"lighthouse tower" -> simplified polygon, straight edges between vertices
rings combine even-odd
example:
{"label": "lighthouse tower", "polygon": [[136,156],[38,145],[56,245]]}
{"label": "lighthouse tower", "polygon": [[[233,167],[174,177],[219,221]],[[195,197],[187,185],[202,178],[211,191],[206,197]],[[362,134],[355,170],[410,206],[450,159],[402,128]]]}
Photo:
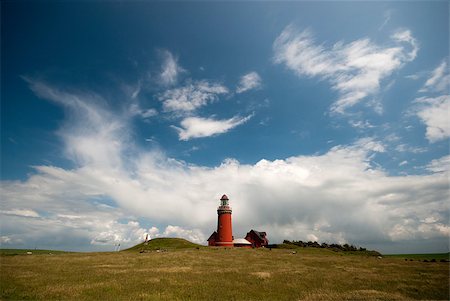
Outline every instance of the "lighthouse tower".
{"label": "lighthouse tower", "polygon": [[232,210],[229,204],[229,200],[227,196],[223,195],[220,200],[221,201],[220,205],[217,210],[218,216],[218,221],[217,230],[212,233],[208,240],[208,245],[212,246],[233,247],[232,223],[231,218]]}
{"label": "lighthouse tower", "polygon": [[223,195],[220,199],[221,203],[217,210],[218,216],[218,220],[217,231],[214,231],[208,240],[208,245],[212,246],[233,247],[232,223],[231,218],[232,210],[229,204],[229,200],[227,196]]}

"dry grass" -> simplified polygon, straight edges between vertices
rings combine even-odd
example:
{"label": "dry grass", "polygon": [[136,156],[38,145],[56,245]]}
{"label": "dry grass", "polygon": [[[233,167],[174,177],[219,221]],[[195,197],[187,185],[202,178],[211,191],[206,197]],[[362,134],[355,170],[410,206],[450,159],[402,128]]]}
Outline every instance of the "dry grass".
{"label": "dry grass", "polygon": [[381,259],[354,255],[344,255],[327,250],[315,250],[303,249],[294,254],[290,250],[238,249],[202,249],[140,253],[136,251],[113,253],[72,253],[53,255],[33,255],[1,256],[1,299],[6,300],[411,300],[415,299],[428,300],[449,300],[449,263],[438,262],[428,263],[392,258]]}

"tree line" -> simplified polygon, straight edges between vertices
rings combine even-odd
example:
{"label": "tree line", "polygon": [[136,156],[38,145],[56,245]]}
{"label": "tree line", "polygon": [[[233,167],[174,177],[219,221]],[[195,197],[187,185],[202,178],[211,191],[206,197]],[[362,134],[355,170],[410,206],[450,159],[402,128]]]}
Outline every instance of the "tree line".
{"label": "tree line", "polygon": [[[297,241],[293,240],[292,241],[288,240],[283,240],[283,246],[294,246],[306,248],[319,248],[330,249],[334,251],[355,252],[364,252],[376,256],[380,255],[380,253],[372,250],[368,250],[365,248],[347,244],[340,244],[334,243],[330,244],[326,243],[319,243],[316,241],[312,241],[304,242],[300,240]],[[281,246],[279,245],[269,245],[268,247],[276,248]]]}

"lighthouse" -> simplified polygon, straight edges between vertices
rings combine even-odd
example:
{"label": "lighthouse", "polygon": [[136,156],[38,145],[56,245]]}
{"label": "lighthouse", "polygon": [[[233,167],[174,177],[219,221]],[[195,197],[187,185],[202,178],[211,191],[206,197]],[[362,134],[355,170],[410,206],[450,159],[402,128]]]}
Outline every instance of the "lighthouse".
{"label": "lighthouse", "polygon": [[231,218],[232,210],[229,205],[229,201],[228,197],[224,194],[220,200],[220,205],[217,210],[218,218],[217,231],[213,232],[213,233],[208,240],[208,246],[214,246],[233,247],[232,222]]}

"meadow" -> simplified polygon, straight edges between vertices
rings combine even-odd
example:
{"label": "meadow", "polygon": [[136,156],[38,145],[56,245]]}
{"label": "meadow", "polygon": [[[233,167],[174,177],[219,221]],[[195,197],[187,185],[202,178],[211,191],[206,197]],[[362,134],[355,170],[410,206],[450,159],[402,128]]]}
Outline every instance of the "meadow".
{"label": "meadow", "polygon": [[382,257],[348,254],[329,250],[308,248],[286,249],[218,249],[180,243],[175,247],[172,241],[162,240],[157,244],[142,245],[125,251],[105,253],[45,253],[29,255],[1,255],[0,296],[1,300],[449,300],[449,262],[427,262],[416,260],[406,260],[402,256]]}

